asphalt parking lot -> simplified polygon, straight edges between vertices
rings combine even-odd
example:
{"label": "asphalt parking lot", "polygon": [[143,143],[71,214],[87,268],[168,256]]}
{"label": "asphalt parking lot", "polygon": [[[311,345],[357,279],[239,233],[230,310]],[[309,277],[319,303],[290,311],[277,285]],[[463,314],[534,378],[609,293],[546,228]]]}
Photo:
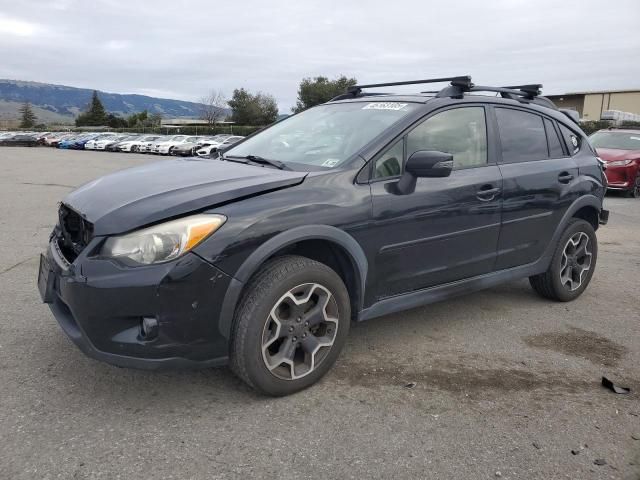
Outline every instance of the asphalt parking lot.
{"label": "asphalt parking lot", "polygon": [[[46,148],[0,148],[0,479],[140,479],[297,478],[588,479],[640,479],[640,216],[640,200],[607,196],[610,224],[598,231],[600,246],[597,270],[588,291],[574,303],[553,303],[535,296],[526,280],[357,325],[335,368],[315,387],[293,396],[277,399],[258,397],[225,368],[194,371],[145,372],[116,368],[85,357],[65,336],[46,307],[40,303],[36,287],[38,256],[56,219],[56,202],[74,187],[105,173],[158,159],[150,156],[55,150]],[[602,375],[632,389],[632,395],[617,395],[599,386]]]}

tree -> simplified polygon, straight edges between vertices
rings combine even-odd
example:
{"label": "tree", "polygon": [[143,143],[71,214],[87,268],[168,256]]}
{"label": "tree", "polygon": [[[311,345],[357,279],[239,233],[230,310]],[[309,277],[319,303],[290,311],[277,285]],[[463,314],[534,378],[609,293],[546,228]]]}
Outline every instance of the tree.
{"label": "tree", "polygon": [[98,92],[94,90],[91,101],[87,107],[87,111],[79,115],[76,119],[76,126],[101,126],[106,125],[108,121],[107,114],[103,105],[98,96]]}
{"label": "tree", "polygon": [[144,111],[132,114],[127,117],[126,121],[129,128],[144,127],[149,125],[148,111],[144,109]]}
{"label": "tree", "polygon": [[161,113],[156,112],[151,115],[148,120],[149,120],[149,124],[153,127],[160,127],[162,122],[163,117]]}
{"label": "tree", "polygon": [[240,125],[262,126],[273,122],[277,119],[278,113],[277,103],[274,96],[260,92],[256,94],[252,94],[243,88],[234,90],[232,99],[227,103],[232,110],[231,120]]}
{"label": "tree", "polygon": [[356,85],[358,81],[354,78],[348,78],[343,75],[331,81],[326,77],[320,76],[313,78],[305,78],[300,82],[296,105],[292,110],[295,114],[313,106],[327,102],[336,96],[346,92],[348,87]]}
{"label": "tree", "polygon": [[200,119],[207,121],[208,125],[213,125],[225,117],[225,109],[227,105],[227,101],[224,95],[220,91],[212,90],[209,94],[201,99],[201,104]]}
{"label": "tree", "polygon": [[33,111],[31,106],[29,102],[25,102],[20,108],[19,111],[21,115],[21,119],[20,128],[30,128],[34,127],[37,120],[37,118]]}
{"label": "tree", "polygon": [[109,127],[114,128],[124,128],[128,127],[128,123],[127,120],[112,113],[110,113],[106,115],[106,123]]}

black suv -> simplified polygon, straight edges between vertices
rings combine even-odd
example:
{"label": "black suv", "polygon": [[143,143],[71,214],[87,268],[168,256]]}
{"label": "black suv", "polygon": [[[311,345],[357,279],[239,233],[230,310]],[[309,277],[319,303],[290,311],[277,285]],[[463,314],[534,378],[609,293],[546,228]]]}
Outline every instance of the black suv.
{"label": "black suv", "polygon": [[[541,296],[567,302],[583,293],[594,272],[597,255],[596,229],[609,216],[602,204],[606,186],[601,165],[579,126],[539,93],[539,85],[504,87],[476,87],[467,76],[397,83],[358,86],[327,103],[285,119],[225,150],[215,159],[173,159],[118,172],[86,184],[67,196],[59,207],[59,219],[39,268],[38,290],[65,332],[87,355],[116,365],[142,368],[212,366],[229,363],[236,374],[259,391],[273,395],[289,394],[313,384],[329,370],[344,344],[352,321],[362,321],[525,277]],[[400,95],[362,92],[365,88],[450,81],[440,92]]]}

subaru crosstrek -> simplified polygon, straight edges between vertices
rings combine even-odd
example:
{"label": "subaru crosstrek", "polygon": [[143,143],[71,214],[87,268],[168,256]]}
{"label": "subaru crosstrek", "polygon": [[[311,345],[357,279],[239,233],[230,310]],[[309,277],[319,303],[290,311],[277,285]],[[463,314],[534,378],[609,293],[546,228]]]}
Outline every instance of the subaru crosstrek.
{"label": "subaru crosstrek", "polygon": [[214,159],[172,159],[121,171],[95,180],[70,193],[59,206],[59,219],[40,263],[38,283],[41,295],[68,336],[86,355],[120,366],[145,368],[226,365],[248,384],[268,395],[286,395],[315,383],[330,369],[344,344],[352,321],[362,321],[526,277],[539,295],[566,302],[582,294],[594,274],[598,251],[595,231],[609,216],[602,203],[606,188],[602,167],[580,127],[539,93],[539,86],[476,87],[467,76],[402,83],[452,82],[437,93],[402,95],[365,93],[363,89],[396,84],[360,85],[326,103],[285,119],[223,151]]}

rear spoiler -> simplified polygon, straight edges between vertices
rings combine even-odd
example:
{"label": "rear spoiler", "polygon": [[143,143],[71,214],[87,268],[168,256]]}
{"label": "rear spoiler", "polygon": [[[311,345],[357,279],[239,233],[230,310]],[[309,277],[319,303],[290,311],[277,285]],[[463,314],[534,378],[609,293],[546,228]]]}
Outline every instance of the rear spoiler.
{"label": "rear spoiler", "polygon": [[580,118],[579,114],[576,110],[570,109],[562,109],[561,107],[560,112],[561,112],[575,123],[575,124],[579,125],[579,122]]}

